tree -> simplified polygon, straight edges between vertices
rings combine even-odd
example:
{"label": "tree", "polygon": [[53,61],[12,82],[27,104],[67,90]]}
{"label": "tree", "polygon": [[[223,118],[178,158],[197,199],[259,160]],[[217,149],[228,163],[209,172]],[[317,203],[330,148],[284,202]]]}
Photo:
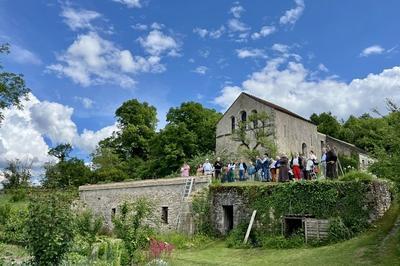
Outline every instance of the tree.
{"label": "tree", "polygon": [[48,153],[48,154],[53,156],[57,158],[62,162],[64,162],[67,157],[68,159],[69,154],[72,150],[72,148],[71,144],[67,143],[63,143],[65,144],[60,144],[55,147],[50,149]]}
{"label": "tree", "polygon": [[246,121],[242,121],[238,122],[237,126],[231,138],[235,141],[240,142],[240,152],[247,157],[253,159],[257,156],[260,155],[259,148],[263,148],[268,152],[270,156],[274,156],[276,152],[276,146],[272,138],[274,135],[274,130],[270,121],[269,116],[266,112],[262,112],[258,113],[252,113]]}
{"label": "tree", "polygon": [[328,113],[324,112],[318,115],[314,113],[311,115],[310,120],[317,125],[317,128],[319,132],[326,134],[333,137],[338,138],[341,127],[341,125],[337,120],[335,116],[333,116],[329,111]]}
{"label": "tree", "polygon": [[96,150],[92,155],[92,161],[94,165],[95,170],[94,174],[96,183],[100,181],[120,181],[124,180],[128,178],[127,171],[127,164],[119,158],[115,151],[111,148],[107,147],[98,146]]}
{"label": "tree", "polygon": [[[222,114],[218,113],[216,110],[203,107],[202,104],[194,102],[184,102],[177,108],[170,108],[170,109],[167,115],[167,120],[170,125],[177,125],[184,124],[187,130],[193,133],[195,138],[193,144],[197,146],[197,153],[207,153],[215,150],[215,137],[216,125]],[[195,154],[189,154],[189,157],[191,157]]]}
{"label": "tree", "polygon": [[8,166],[4,169],[4,176],[7,180],[8,181],[6,185],[4,186],[7,188],[14,188],[27,187],[29,183],[29,181],[31,177],[31,170],[32,162],[28,162],[24,163],[17,159],[8,162]]}
{"label": "tree", "polygon": [[27,224],[28,240],[28,245],[30,252],[33,257],[33,261],[35,265],[60,265],[65,255],[68,251],[73,240],[74,235],[72,214],[70,206],[71,202],[71,198],[59,193],[52,192],[50,193],[39,193],[29,202],[29,216]]}
{"label": "tree", "polygon": [[[24,99],[28,100],[28,94],[31,89],[27,88],[22,74],[17,74],[10,72],[2,71],[3,67],[0,63],[0,123],[4,117],[1,111],[6,108],[8,108],[12,106],[16,106],[18,108],[22,108],[21,99],[26,98]],[[7,54],[10,52],[10,48],[9,44],[0,44],[0,54]]]}

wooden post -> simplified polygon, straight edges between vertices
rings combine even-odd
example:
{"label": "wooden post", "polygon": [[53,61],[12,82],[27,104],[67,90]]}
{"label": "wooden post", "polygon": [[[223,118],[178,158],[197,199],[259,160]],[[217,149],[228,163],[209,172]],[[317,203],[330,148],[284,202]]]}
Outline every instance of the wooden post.
{"label": "wooden post", "polygon": [[249,235],[253,224],[254,222],[255,216],[257,211],[255,209],[252,214],[250,222],[245,236],[243,243],[246,244],[248,240]]}
{"label": "wooden post", "polygon": [[304,224],[305,224],[305,229],[304,227],[305,233],[305,241],[307,244],[308,238],[308,231],[307,233],[308,222],[306,221],[308,221],[306,217]]}

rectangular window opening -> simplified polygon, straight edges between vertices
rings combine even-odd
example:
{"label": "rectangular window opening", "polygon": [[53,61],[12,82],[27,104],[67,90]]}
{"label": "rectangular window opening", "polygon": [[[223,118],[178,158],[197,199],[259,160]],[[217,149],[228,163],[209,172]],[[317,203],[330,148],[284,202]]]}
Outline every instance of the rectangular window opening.
{"label": "rectangular window opening", "polygon": [[224,230],[226,233],[230,232],[233,228],[233,206],[231,205],[225,205],[224,207],[223,205],[224,219],[223,221],[224,225]]}
{"label": "rectangular window opening", "polygon": [[112,208],[111,211],[111,216],[112,218],[115,217],[116,213],[116,208]]}
{"label": "rectangular window opening", "polygon": [[168,224],[168,207],[162,207],[161,219],[163,223]]}

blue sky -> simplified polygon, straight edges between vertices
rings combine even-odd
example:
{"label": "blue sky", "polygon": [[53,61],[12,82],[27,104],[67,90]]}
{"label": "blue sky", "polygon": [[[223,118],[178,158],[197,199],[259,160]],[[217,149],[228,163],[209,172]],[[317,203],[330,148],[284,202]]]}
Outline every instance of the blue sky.
{"label": "blue sky", "polygon": [[60,142],[72,142],[76,149],[75,154],[86,160],[100,138],[107,137],[115,128],[114,110],[128,99],[135,98],[148,102],[158,108],[159,128],[165,126],[165,115],[169,108],[191,100],[198,101],[207,106],[223,112],[241,91],[245,91],[274,102],[307,117],[314,112],[331,111],[340,118],[346,118],[351,114],[359,115],[374,108],[384,111],[384,98],[389,97],[400,102],[400,70],[399,66],[400,2],[394,1],[305,1],[299,0],[277,1],[183,1],[137,0],[47,1],[0,0],[0,42],[11,43],[11,55],[0,58],[7,70],[23,73],[32,92],[31,100],[23,111],[6,110],[6,117],[0,128],[0,167],[12,158],[23,157],[39,165],[48,160],[45,149]]}

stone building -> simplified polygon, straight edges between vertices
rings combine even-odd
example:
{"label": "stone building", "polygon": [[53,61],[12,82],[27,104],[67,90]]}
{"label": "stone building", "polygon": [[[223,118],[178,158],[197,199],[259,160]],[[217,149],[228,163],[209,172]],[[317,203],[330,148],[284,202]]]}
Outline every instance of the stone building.
{"label": "stone building", "polygon": [[191,219],[191,196],[209,185],[210,181],[208,177],[194,177],[193,185],[191,191],[187,197],[183,197],[187,178],[178,178],[158,179],[105,184],[85,185],[79,187],[80,200],[90,209],[96,214],[102,217],[109,228],[113,228],[112,221],[112,216],[119,213],[120,207],[124,201],[132,202],[136,199],[143,197],[148,199],[152,204],[153,209],[152,222],[157,223],[157,227],[162,231],[178,230],[183,232],[192,233],[194,229]]}
{"label": "stone building", "polygon": [[[320,158],[322,148],[328,144],[336,147],[339,154],[347,155],[356,154],[359,158],[360,166],[366,166],[370,160],[365,151],[362,150],[349,143],[339,140],[318,132],[317,127],[314,123],[307,119],[284,108],[262,99],[246,93],[241,93],[231,106],[227,110],[217,124],[216,135],[216,154],[223,154],[229,151],[237,152],[241,142],[233,140],[233,131],[238,128],[238,122],[247,120],[250,114],[265,112],[269,118],[269,122],[267,126],[272,127],[273,134],[272,139],[276,144],[278,153],[284,153],[288,155],[297,152],[301,154],[307,154],[311,149],[315,152],[318,158]],[[248,136],[255,145],[255,138],[248,129]],[[261,123],[252,125],[262,127]],[[258,149],[263,152],[263,148],[259,147]]]}

